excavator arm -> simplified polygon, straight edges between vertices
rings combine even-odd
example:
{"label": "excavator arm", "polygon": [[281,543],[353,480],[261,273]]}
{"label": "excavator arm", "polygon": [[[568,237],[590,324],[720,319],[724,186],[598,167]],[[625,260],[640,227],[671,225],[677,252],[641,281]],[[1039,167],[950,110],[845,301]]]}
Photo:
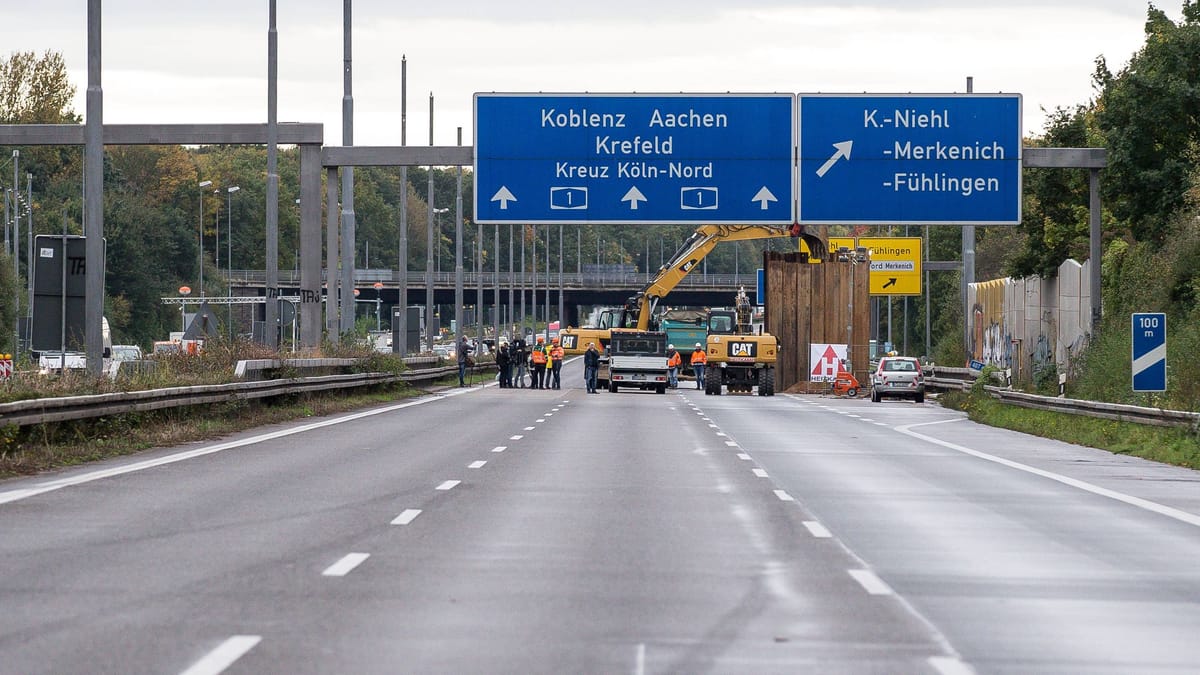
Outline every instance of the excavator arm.
{"label": "excavator arm", "polygon": [[788,227],[768,225],[705,225],[698,227],[692,235],[660,269],[655,276],[638,294],[630,299],[626,307],[636,318],[636,327],[641,330],[649,330],[652,315],[659,301],[679,284],[683,278],[700,264],[703,259],[720,242],[777,238],[799,238],[811,258],[822,260],[827,256],[826,244],[818,237],[808,233],[798,223]]}

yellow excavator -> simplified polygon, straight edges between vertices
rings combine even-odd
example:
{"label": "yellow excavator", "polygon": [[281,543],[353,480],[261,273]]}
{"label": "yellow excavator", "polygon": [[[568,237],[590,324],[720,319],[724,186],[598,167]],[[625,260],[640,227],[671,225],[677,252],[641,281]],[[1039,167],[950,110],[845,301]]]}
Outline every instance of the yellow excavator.
{"label": "yellow excavator", "polygon": [[608,309],[601,312],[596,326],[564,329],[560,335],[562,347],[567,354],[583,354],[589,342],[594,342],[602,353],[609,342],[611,328],[628,328],[642,330],[656,330],[654,315],[659,301],[676,287],[685,276],[695,269],[720,242],[782,238],[794,238],[799,240],[799,251],[808,253],[813,260],[824,260],[827,254],[826,244],[820,237],[807,233],[801,225],[795,223],[790,226],[766,225],[701,225],[658,271],[653,279],[636,295],[630,298],[622,308]]}

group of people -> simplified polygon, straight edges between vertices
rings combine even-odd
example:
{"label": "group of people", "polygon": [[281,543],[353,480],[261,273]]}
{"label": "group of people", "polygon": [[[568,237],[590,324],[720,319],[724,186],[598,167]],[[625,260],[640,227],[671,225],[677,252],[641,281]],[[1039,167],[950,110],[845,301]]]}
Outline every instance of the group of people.
{"label": "group of people", "polygon": [[[698,389],[705,389],[705,369],[707,362],[707,356],[703,344],[698,342],[690,358],[690,364],[694,372]],[[668,365],[668,388],[678,388],[678,374],[682,366],[682,357],[673,344],[669,344],[667,349]]]}
{"label": "group of people", "polygon": [[534,345],[529,347],[523,337],[518,336],[511,343],[501,342],[496,358],[500,376],[500,388],[525,388],[526,371],[530,374],[530,389],[561,389],[561,369],[565,353],[557,337],[552,339],[550,345],[546,345],[544,336],[538,336]]}

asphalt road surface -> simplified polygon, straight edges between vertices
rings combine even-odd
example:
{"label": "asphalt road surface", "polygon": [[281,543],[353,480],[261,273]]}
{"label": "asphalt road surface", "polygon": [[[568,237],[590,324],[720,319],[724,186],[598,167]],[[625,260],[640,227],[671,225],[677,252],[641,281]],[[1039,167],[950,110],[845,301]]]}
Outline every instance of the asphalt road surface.
{"label": "asphalt road surface", "polygon": [[501,390],[489,383],[351,414],[272,427],[209,443],[153,451],[44,476],[0,482],[0,673],[942,673],[1192,673],[1200,671],[1200,497],[1198,473],[980,426],[932,403],[794,396],[706,396],[687,382],[669,392],[584,393],[578,359],[565,365],[563,390]]}

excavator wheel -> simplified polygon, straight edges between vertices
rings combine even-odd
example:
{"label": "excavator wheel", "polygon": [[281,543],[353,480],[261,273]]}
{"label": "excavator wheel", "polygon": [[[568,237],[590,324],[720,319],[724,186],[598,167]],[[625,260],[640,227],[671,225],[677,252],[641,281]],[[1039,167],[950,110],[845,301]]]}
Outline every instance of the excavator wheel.
{"label": "excavator wheel", "polygon": [[775,373],[773,368],[764,368],[759,373],[759,396],[774,396],[775,392]]}

